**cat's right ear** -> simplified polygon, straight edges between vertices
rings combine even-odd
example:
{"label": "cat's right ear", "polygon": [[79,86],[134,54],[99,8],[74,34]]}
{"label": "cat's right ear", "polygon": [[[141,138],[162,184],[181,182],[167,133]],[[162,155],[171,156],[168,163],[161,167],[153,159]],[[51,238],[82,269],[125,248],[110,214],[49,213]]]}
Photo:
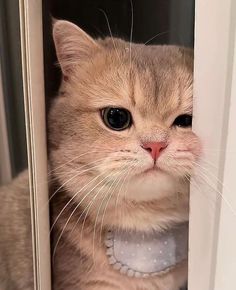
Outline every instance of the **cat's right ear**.
{"label": "cat's right ear", "polygon": [[75,67],[81,64],[81,62],[88,60],[95,51],[97,49],[100,47],[95,40],[94,40],[80,28],[74,24],[68,21],[60,20],[55,20],[53,24],[53,37],[55,45],[58,60],[62,71],[64,76],[69,76],[73,71]]}

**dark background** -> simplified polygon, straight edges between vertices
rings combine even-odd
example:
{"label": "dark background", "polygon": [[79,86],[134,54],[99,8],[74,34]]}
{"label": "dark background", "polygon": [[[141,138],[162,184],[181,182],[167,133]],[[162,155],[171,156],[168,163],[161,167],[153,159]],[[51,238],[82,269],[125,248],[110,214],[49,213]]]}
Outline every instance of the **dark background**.
{"label": "dark background", "polygon": [[20,30],[19,17],[19,2],[14,0],[0,0],[0,64],[3,89],[4,103],[5,107],[7,128],[12,176],[14,177],[20,172],[27,167],[27,156],[26,143],[25,126],[24,107],[23,84],[22,78],[21,55]]}
{"label": "dark background", "polygon": [[56,94],[60,80],[60,71],[55,67],[56,59],[54,48],[51,35],[51,16],[60,19],[68,20],[78,25],[93,37],[101,37],[110,36],[107,21],[104,12],[108,19],[113,36],[120,37],[127,40],[130,40],[131,23],[132,15],[131,2],[133,5],[133,41],[143,43],[149,41],[148,44],[176,44],[191,47],[193,47],[194,37],[194,0],[131,0],[103,0],[43,0],[43,6],[44,16],[45,76],[46,95],[48,99]]}

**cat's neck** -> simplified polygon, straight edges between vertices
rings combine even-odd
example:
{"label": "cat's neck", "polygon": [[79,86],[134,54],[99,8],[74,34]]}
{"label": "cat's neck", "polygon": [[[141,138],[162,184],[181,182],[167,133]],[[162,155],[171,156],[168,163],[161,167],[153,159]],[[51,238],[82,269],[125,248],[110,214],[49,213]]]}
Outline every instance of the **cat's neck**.
{"label": "cat's neck", "polygon": [[[125,199],[121,200],[118,204],[114,204],[107,207],[105,211],[101,210],[99,216],[97,207],[91,207],[88,213],[81,204],[80,206],[73,200],[71,200],[71,196],[67,191],[61,190],[52,200],[52,206],[54,219],[58,219],[57,224],[62,220],[70,218],[69,222],[73,224],[75,222],[79,219],[79,223],[86,225],[88,223],[94,224],[105,229],[119,229],[143,231],[161,230],[176,224],[188,221],[189,207],[189,193],[178,194],[174,194],[171,196],[160,199],[147,201],[137,201]],[[57,218],[58,214],[61,218]],[[70,216],[73,211],[73,215],[70,217]],[[84,218],[86,219],[84,223]]]}
{"label": "cat's neck", "polygon": [[122,200],[118,206],[110,207],[106,210],[105,217],[103,217],[103,226],[109,228],[117,228],[135,230],[140,231],[161,230],[170,226],[176,224],[188,221],[189,207],[189,194],[179,194],[171,197],[160,199],[162,200],[156,200],[137,202],[130,200]]}

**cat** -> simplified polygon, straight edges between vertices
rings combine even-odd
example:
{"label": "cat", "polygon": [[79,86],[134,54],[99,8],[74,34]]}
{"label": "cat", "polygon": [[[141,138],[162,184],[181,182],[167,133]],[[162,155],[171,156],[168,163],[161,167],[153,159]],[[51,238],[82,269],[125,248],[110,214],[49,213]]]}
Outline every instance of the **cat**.
{"label": "cat", "polygon": [[31,216],[29,195],[28,172],[24,171],[9,184],[0,187],[0,198],[1,202],[0,219],[0,290],[34,290],[33,271],[33,267],[32,246],[31,239],[32,239],[30,218]]}
{"label": "cat", "polygon": [[[68,21],[58,20],[54,23],[53,36],[58,60],[63,76],[59,93],[52,106],[49,115],[49,130],[50,164],[56,175],[55,192],[52,198],[53,260],[54,289],[107,290],[176,290],[185,285],[187,278],[187,258],[158,273],[145,273],[141,270],[151,268],[152,261],[142,264],[135,258],[127,260],[130,252],[125,244],[134,242],[143,249],[134,253],[140,255],[152,235],[158,239],[154,246],[164,247],[158,241],[176,226],[187,223],[188,215],[189,177],[201,152],[200,140],[191,130],[192,116],[193,50],[174,46],[161,46],[130,43],[117,38],[93,39],[78,27]],[[119,247],[127,256],[119,259],[115,247]],[[142,235],[148,238],[141,246]],[[126,241],[122,240],[125,235]]]}
{"label": "cat", "polygon": [[[159,257],[165,257],[162,251],[170,254],[173,249],[165,245],[178,236],[174,232],[188,223],[189,199],[189,179],[194,169],[194,165],[201,153],[201,144],[199,138],[191,130],[192,114],[193,60],[193,53],[191,49],[168,45],[149,45],[131,43],[115,38],[93,39],[77,26],[68,21],[56,20],[53,25],[53,36],[58,60],[62,73],[62,80],[58,95],[52,102],[48,117],[48,141],[49,151],[52,246],[52,281],[54,290],[178,290],[187,282],[187,258],[180,253],[181,261],[171,263],[168,267],[161,266],[161,271],[152,271],[160,261],[154,257],[142,264],[137,257],[130,257],[129,247],[135,240],[136,256],[142,255],[144,250],[156,256],[155,247],[159,247]],[[9,269],[0,274],[1,289],[33,289],[32,261],[28,261],[31,248],[30,239],[30,224],[28,220],[18,219],[22,225],[9,222],[5,228],[0,226],[1,235],[6,242],[0,245],[0,254],[5,258],[0,261],[0,269],[4,269],[4,264],[11,268],[14,263],[7,261],[10,255],[4,255],[4,247],[13,243],[15,229],[19,239],[25,241],[14,258],[17,262],[8,283]],[[0,190],[0,197],[4,196],[3,203],[15,203],[19,215],[29,210],[29,202],[19,202],[28,193],[26,171],[11,185]],[[27,261],[28,268],[19,277],[20,259]],[[124,250],[124,256],[119,261],[116,250],[118,244],[120,255]],[[155,249],[145,248],[151,243]],[[28,256],[23,258],[22,254],[27,252]],[[20,230],[27,226],[25,232]],[[5,278],[5,284],[1,281]]]}

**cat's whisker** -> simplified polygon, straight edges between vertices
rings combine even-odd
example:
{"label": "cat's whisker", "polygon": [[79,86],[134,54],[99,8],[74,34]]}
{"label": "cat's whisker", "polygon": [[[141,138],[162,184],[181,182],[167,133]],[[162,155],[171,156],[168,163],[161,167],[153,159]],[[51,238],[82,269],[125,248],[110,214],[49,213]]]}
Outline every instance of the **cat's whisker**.
{"label": "cat's whisker", "polygon": [[191,180],[189,176],[188,175],[184,175],[184,181],[185,179],[188,183],[192,181]]}
{"label": "cat's whisker", "polygon": [[[81,191],[89,186],[89,184],[90,184],[95,181],[105,173],[102,173],[100,174],[91,180],[78,191],[75,193],[65,205],[58,215],[57,216],[52,226],[51,225],[50,233],[50,235],[56,223],[64,211],[67,207],[76,197]],[[80,204],[82,203],[87,196],[87,193],[82,199],[80,202]]]}
{"label": "cat's whisker", "polygon": [[[128,169],[126,169],[121,176],[121,177],[118,181],[118,182],[111,192],[107,200],[107,202],[103,211],[102,219],[101,220],[100,235],[100,242],[101,240],[101,239],[103,227],[104,220],[106,211],[108,207],[110,201],[112,197],[116,187],[117,187],[119,183],[122,179],[124,174],[127,173]],[[132,167],[136,165],[136,162],[139,163],[137,162],[139,161],[135,161],[129,166]]]}
{"label": "cat's whisker", "polygon": [[[56,249],[65,230],[68,224],[75,212],[79,207],[82,203],[86,197],[88,197],[93,190],[104,181],[107,177],[104,177],[101,181],[96,184],[80,201],[76,206],[71,213],[64,226],[59,236],[54,248],[53,255],[53,261],[55,256],[56,250]],[[71,200],[71,198],[69,201],[64,207],[62,211],[65,209]],[[104,172],[96,177],[96,179],[102,175],[104,175]],[[78,192],[72,197],[74,198],[78,193]],[[95,179],[91,180],[94,181],[94,180]],[[81,191],[83,189],[82,187]],[[91,181],[90,182],[91,184]],[[55,222],[54,223],[55,225]]]}
{"label": "cat's whisker", "polygon": [[[72,217],[75,212],[79,207],[88,195],[96,188],[105,180],[111,175],[113,175],[114,174],[110,174],[109,176],[106,176],[99,182],[87,193],[85,195],[76,206],[73,211],[72,211],[63,228],[63,229],[60,234],[54,249],[53,256],[53,257],[55,256],[55,252],[59,242],[62,236],[64,231]],[[88,184],[85,186],[72,197],[63,208],[61,212],[59,214],[54,222],[54,223],[51,228],[50,232],[61,215],[62,213],[66,208],[70,202],[74,199],[76,195],[84,189]],[[95,178],[96,179],[100,176],[105,174],[103,173],[101,174]],[[93,182],[94,180],[94,179],[92,180]],[[91,182],[92,181],[88,182],[91,183]]]}
{"label": "cat's whisker", "polygon": [[[75,160],[82,157],[82,156],[86,155],[90,155],[96,153],[100,153],[102,148],[98,147],[97,146],[97,150],[87,152],[80,155],[70,160],[69,161],[64,163],[56,168],[50,171],[49,170],[48,176],[50,175],[61,174],[56,172],[54,172],[61,168],[71,163]],[[113,153],[113,154],[115,153],[117,157],[118,154],[122,155],[123,152],[119,151],[121,150],[116,151],[112,150],[104,150],[103,148],[102,152],[105,153]],[[89,166],[90,164],[91,163],[86,164]],[[101,159],[103,158],[99,159],[99,160],[103,160]],[[96,147],[92,147],[95,148],[96,148]]]}
{"label": "cat's whisker", "polygon": [[[109,188],[103,195],[102,198],[102,200],[97,211],[97,212],[94,224],[93,239],[93,250],[94,248],[94,244],[96,233],[96,228],[98,220],[99,214],[104,202],[105,202],[107,196],[107,192],[109,192],[110,189],[114,183],[114,181]],[[121,178],[123,173],[123,171],[121,174]],[[93,252],[94,254],[94,249]],[[116,180],[117,180],[116,178],[115,182]]]}
{"label": "cat's whisker", "polygon": [[[128,191],[128,189],[130,182],[131,179],[129,178],[128,181],[126,182],[126,188],[124,192],[124,198],[126,198],[126,195]],[[142,162],[139,161],[137,164],[134,165],[136,166]],[[130,172],[129,173],[130,174]],[[130,177],[130,176],[129,176]]]}
{"label": "cat's whisker", "polygon": [[187,175],[184,176],[188,183],[194,186],[195,186],[195,187],[199,192],[203,192],[202,191],[199,185],[196,181],[191,175],[191,177],[189,176],[185,176]]}
{"label": "cat's whisker", "polygon": [[[202,176],[197,176],[201,179],[200,182],[198,178],[198,180],[194,177],[192,177],[191,181],[191,185],[195,186],[195,187],[198,191],[198,192],[202,194],[207,201],[211,203],[211,208],[213,209],[215,208],[215,204],[217,204],[222,200],[221,193],[213,188]],[[200,187],[199,184],[199,183],[204,182],[207,186],[212,188],[215,193],[216,191],[217,195],[217,199],[216,200],[212,197],[214,196],[209,195],[209,192],[207,192]]]}
{"label": "cat's whisker", "polygon": [[[73,158],[59,166],[53,169],[48,171],[48,176],[53,175],[56,173],[54,172],[65,166],[82,157],[82,156],[89,155],[96,153],[100,153],[101,151],[101,147],[92,146],[92,149],[97,149],[95,150],[90,150]],[[114,153],[114,151],[112,150],[106,149],[108,150],[103,149],[102,153]],[[121,151],[117,151],[118,154]]]}
{"label": "cat's whisker", "polygon": [[124,186],[126,180],[127,180],[129,173],[131,169],[130,167],[130,169],[127,173],[124,179],[123,180],[123,181],[118,192],[115,205],[115,208],[117,208],[120,195],[122,187]]}
{"label": "cat's whisker", "polygon": [[[48,206],[48,204],[51,200],[60,190],[61,189],[67,184],[71,181],[75,179],[77,177],[84,174],[85,173],[100,167],[102,165],[100,164],[97,165],[98,162],[107,160],[107,157],[105,158],[98,159],[90,163],[84,165],[78,168],[81,169],[87,167],[88,167],[90,168],[80,171],[79,171],[74,175],[70,178],[65,181],[50,197],[45,206]],[[110,160],[117,157],[109,157]],[[97,164],[94,166],[90,167],[88,166],[94,165],[92,164]],[[73,170],[75,171],[78,169],[76,168]]]}
{"label": "cat's whisker", "polygon": [[202,166],[204,165],[200,165],[198,162],[194,162],[193,160],[193,164],[202,170],[205,171],[206,174],[208,174],[217,181],[217,183],[221,185],[222,189],[223,187],[226,188],[228,190],[224,184],[223,184],[221,180],[219,180],[217,176],[214,175],[211,171],[207,170],[208,169]]}
{"label": "cat's whisker", "polygon": [[[119,197],[120,199],[121,189],[125,188],[124,187],[125,183],[127,183],[126,186],[126,190],[124,192],[124,196],[125,196],[128,190],[128,183],[130,182],[128,182],[130,179],[130,174],[133,168],[132,165],[129,170],[126,171],[128,171],[120,187],[119,191],[117,195],[115,206],[115,211],[117,214],[118,203]],[[136,166],[141,162],[137,162],[139,163],[135,164]],[[123,215],[122,218],[123,220]],[[129,180],[128,178],[129,176]]]}
{"label": "cat's whisker", "polygon": [[[79,161],[78,161],[74,163],[72,162],[74,161],[82,157],[83,156],[101,152],[98,150],[95,151],[93,151],[87,152],[76,157],[66,162],[52,170],[48,172],[47,176],[51,179],[52,178],[51,176],[59,175],[60,177],[61,171],[57,172],[58,170],[68,165],[68,169],[71,166],[71,169],[76,170],[81,168],[81,165]],[[108,150],[106,152],[104,149],[103,153],[109,153],[112,151]],[[89,166],[90,164],[91,163],[86,164]],[[75,167],[78,165],[80,165],[79,167]],[[73,166],[72,168],[71,164],[71,162]],[[102,158],[101,159],[102,161]]]}
{"label": "cat's whisker", "polygon": [[[103,185],[98,191],[89,203],[85,208],[83,212],[81,214],[75,225],[75,227],[78,223],[82,215],[86,212],[86,215],[85,215],[82,227],[81,234],[81,238],[82,240],[82,235],[85,224],[86,219],[88,215],[90,209],[94,203],[99,194],[106,185],[106,183],[103,184]],[[112,173],[106,176],[106,179],[110,178],[111,176],[115,176],[117,173],[112,172]],[[86,211],[87,209],[87,213]]]}
{"label": "cat's whisker", "polygon": [[[81,232],[81,236],[80,238],[82,241],[83,237],[83,233],[86,220],[88,215],[91,208],[95,202],[97,197],[98,197],[99,194],[105,186],[105,183],[99,190],[96,194],[92,199],[88,205],[87,205],[82,213],[83,215],[86,212],[83,222]],[[80,216],[75,225],[75,226],[77,225],[80,219]],[[109,176],[110,177],[112,174],[109,175]],[[114,173],[113,175],[115,175]]]}
{"label": "cat's whisker", "polygon": [[219,168],[218,167],[217,165],[213,163],[208,160],[204,159],[206,158],[202,158],[198,161],[200,161],[200,163],[205,163],[209,168],[209,166],[215,169]]}
{"label": "cat's whisker", "polygon": [[166,34],[170,32],[170,30],[166,30],[168,31],[160,32],[158,33],[149,39],[143,44],[146,45],[151,41],[158,37]]}
{"label": "cat's whisker", "polygon": [[131,20],[130,35],[129,47],[130,61],[130,70],[131,72],[132,62],[132,45],[133,33],[134,17],[134,11],[133,2],[134,1],[130,0],[131,12]]}
{"label": "cat's whisker", "polygon": [[[68,180],[65,182],[52,194],[44,208],[45,208],[49,205],[48,204],[51,200],[61,188],[67,184],[67,183],[80,175],[84,174],[85,173],[90,171],[91,170],[95,170],[93,169],[98,168],[102,165],[100,164],[98,165],[96,165],[85,170],[81,171],[77,173]],[[81,167],[80,168],[80,169],[85,167],[87,166],[91,166],[93,164],[103,160],[103,161],[107,161],[108,160],[107,156],[106,158],[102,158],[85,165]],[[117,159],[117,155],[115,156],[109,157],[109,161],[111,161],[115,159]]]}
{"label": "cat's whisker", "polygon": [[[67,180],[61,185],[57,189],[50,197],[49,200],[50,203],[50,201],[55,195],[58,191],[71,181],[80,175],[81,175],[96,168],[99,168],[100,167],[100,163],[98,166],[97,163],[101,160],[97,160],[92,162],[88,165],[95,164],[97,165],[94,166],[81,171],[78,171],[77,173]],[[78,169],[81,169],[89,166],[86,164],[82,166]],[[74,170],[75,171],[77,171],[76,167]]]}
{"label": "cat's whisker", "polygon": [[[124,188],[125,183],[127,180],[129,176],[132,169],[132,167],[130,167],[129,171],[128,169],[126,175],[121,185],[117,195],[115,206],[115,212],[117,212],[118,204],[121,192],[121,189]],[[139,162],[135,165],[137,166],[140,162]],[[126,189],[126,193],[128,188],[128,186]]]}
{"label": "cat's whisker", "polygon": [[52,182],[57,181],[60,176],[67,177],[65,176],[70,176],[72,172],[73,173],[74,172],[76,168],[74,168],[69,171],[67,169],[67,173],[63,172],[63,176],[62,173],[60,172],[54,172],[50,174],[49,173],[46,180],[40,180],[40,178],[38,184],[41,185],[54,183]]}
{"label": "cat's whisker", "polygon": [[[68,171],[67,169],[67,172],[59,173],[54,172],[52,177],[51,177],[45,181],[45,180],[38,183],[40,185],[49,184],[53,184],[53,183],[58,181],[61,178],[66,179],[66,178],[71,176],[71,174],[75,172],[76,168],[75,168]],[[51,201],[49,200],[53,198],[52,193],[50,198],[49,196],[49,199],[45,205],[47,207],[49,202]],[[77,168],[80,169],[80,168],[81,167]]]}
{"label": "cat's whisker", "polygon": [[85,155],[89,155],[88,154],[99,152],[97,150],[95,151],[86,152],[82,154],[80,154],[80,155],[73,158],[59,166],[49,171],[48,170],[48,175],[49,175],[54,172],[63,167],[79,158],[80,158]]}
{"label": "cat's whisker", "polygon": [[208,178],[207,174],[208,174],[217,181],[217,183],[221,185],[222,188],[224,188],[229,191],[221,181],[215,176],[210,172],[198,164],[198,163],[194,164],[200,168],[200,169],[205,171],[207,173],[202,172],[198,172],[198,177],[202,178],[203,181],[215,191],[222,200],[228,207],[235,217],[236,215],[236,211],[232,206],[229,200],[218,190],[211,184],[212,180]]}
{"label": "cat's whisker", "polygon": [[233,215],[236,216],[236,211],[232,206],[230,202],[220,191],[215,188],[214,187],[209,181],[212,181],[208,179],[207,178],[205,175],[201,176],[201,175],[198,177],[202,178],[203,181],[209,186],[213,189],[213,191],[217,193],[218,194],[218,198],[223,201],[230,210]]}
{"label": "cat's whisker", "polygon": [[211,207],[213,210],[214,206],[214,200],[211,198],[209,197],[212,197],[207,194],[206,193],[199,185],[199,181],[198,183],[196,179],[194,178],[196,177],[191,177],[191,186],[193,186],[199,193],[203,195],[206,200],[211,202]]}
{"label": "cat's whisker", "polygon": [[112,42],[118,58],[120,61],[121,63],[121,59],[118,52],[117,48],[115,44],[114,38],[112,33],[111,28],[108,17],[106,13],[103,9],[100,8],[99,11],[101,11],[103,14],[106,20],[107,24],[111,39],[112,39]]}
{"label": "cat's whisker", "polygon": [[[95,244],[96,228],[96,227],[100,210],[103,204],[107,197],[107,195],[112,187],[118,179],[118,183],[119,181],[119,177],[123,178],[122,177],[122,174],[124,173],[120,173],[114,180],[110,186],[109,186],[108,190],[103,193],[101,202],[98,209],[95,220],[94,224],[93,237],[92,242],[93,240],[93,249],[92,254],[93,252],[93,258],[96,258],[95,257],[94,255],[95,251],[94,252]],[[94,260],[96,259],[94,259],[92,259]]]}
{"label": "cat's whisker", "polygon": [[[87,219],[88,214],[90,209],[93,205],[95,203],[96,199],[101,191],[105,187],[106,183],[105,182],[101,188],[100,188],[96,194],[89,203],[84,209],[78,218],[74,226],[71,231],[71,235],[72,234],[79,222],[83,216],[86,211],[86,214],[84,218],[82,227],[81,232],[81,236],[80,238],[82,242],[84,228],[86,219]],[[116,173],[112,173],[107,176],[106,175],[106,180],[107,179],[112,176],[114,175],[115,177]]]}
{"label": "cat's whisker", "polygon": [[214,152],[218,153],[223,152],[232,153],[236,153],[236,150],[231,151],[233,150],[223,149],[214,149],[206,147],[205,146],[203,151],[206,152],[208,153],[206,154],[212,153],[210,152],[216,153]]}

